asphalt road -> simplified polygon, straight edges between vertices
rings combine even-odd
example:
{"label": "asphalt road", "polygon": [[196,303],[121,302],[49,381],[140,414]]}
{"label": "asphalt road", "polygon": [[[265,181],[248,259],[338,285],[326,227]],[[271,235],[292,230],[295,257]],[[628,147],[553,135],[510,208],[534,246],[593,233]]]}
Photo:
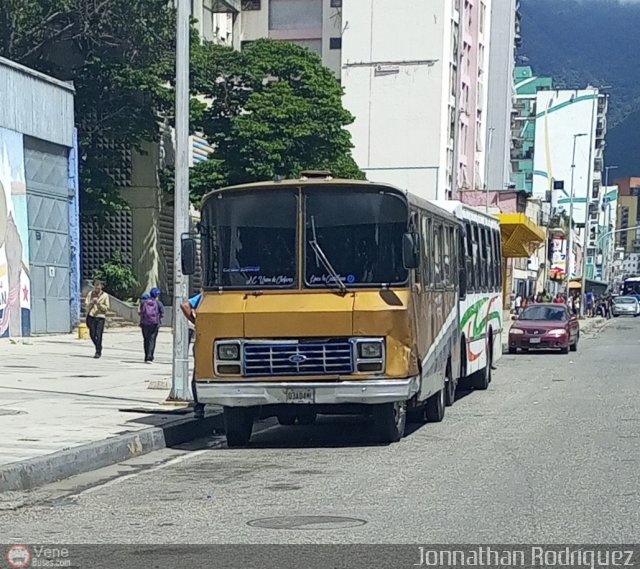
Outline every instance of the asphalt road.
{"label": "asphalt road", "polygon": [[[163,453],[30,494],[27,505],[0,513],[0,537],[9,542],[115,543],[636,543],[640,528],[640,319],[615,319],[595,337],[582,337],[578,354],[532,354],[503,357],[488,391],[462,394],[442,423],[419,427],[398,444],[377,447],[368,442],[365,423],[355,419],[325,418],[312,427],[272,427],[256,437],[250,449],[207,448],[211,441]],[[307,520],[280,518],[287,516],[321,516]]]}

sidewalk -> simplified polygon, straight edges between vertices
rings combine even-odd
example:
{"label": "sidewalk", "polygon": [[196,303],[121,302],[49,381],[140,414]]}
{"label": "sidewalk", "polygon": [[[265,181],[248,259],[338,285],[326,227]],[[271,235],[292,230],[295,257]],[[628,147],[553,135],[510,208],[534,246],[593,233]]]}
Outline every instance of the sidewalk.
{"label": "sidewalk", "polygon": [[0,491],[24,489],[77,473],[68,469],[81,468],[83,460],[87,462],[85,470],[90,470],[159,448],[184,441],[203,431],[211,432],[218,419],[215,412],[204,421],[194,421],[191,409],[163,404],[168,395],[171,375],[171,330],[162,329],[159,335],[155,362],[151,366],[143,362],[142,339],[138,328],[109,329],[105,332],[103,358],[93,360],[94,349],[90,341],[77,339],[74,335],[54,336],[0,341],[0,483]]}

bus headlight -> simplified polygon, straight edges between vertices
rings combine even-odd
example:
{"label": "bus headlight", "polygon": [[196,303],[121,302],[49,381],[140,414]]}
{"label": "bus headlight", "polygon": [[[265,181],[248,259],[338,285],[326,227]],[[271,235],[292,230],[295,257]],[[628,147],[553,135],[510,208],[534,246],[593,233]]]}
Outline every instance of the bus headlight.
{"label": "bus headlight", "polygon": [[240,347],[239,343],[221,343],[217,345],[217,350],[216,354],[218,360],[225,361],[238,361],[240,358]]}
{"label": "bus headlight", "polygon": [[382,342],[361,342],[358,344],[359,356],[362,359],[380,359],[382,356]]}

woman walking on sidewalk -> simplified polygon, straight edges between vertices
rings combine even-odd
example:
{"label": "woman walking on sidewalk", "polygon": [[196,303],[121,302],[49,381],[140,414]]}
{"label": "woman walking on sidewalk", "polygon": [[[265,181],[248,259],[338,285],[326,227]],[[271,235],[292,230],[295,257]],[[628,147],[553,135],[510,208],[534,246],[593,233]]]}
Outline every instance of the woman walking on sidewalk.
{"label": "woman walking on sidewalk", "polygon": [[152,363],[154,359],[155,348],[160,325],[164,314],[164,307],[159,299],[160,293],[159,289],[155,288],[151,290],[151,294],[143,294],[142,301],[139,309],[140,321],[140,326],[142,331],[145,357],[145,363]]}
{"label": "woman walking on sidewalk", "polygon": [[94,358],[99,359],[102,354],[102,340],[107,314],[110,308],[109,296],[103,289],[101,281],[94,281],[94,288],[87,296],[85,301],[86,319],[86,323],[89,330],[90,336],[95,348],[95,353]]}

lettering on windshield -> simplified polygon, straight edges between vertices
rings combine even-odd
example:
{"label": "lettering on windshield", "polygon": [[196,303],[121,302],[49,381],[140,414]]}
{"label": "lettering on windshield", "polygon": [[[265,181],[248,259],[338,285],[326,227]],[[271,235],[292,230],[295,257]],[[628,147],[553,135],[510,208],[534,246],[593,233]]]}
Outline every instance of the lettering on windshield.
{"label": "lettering on windshield", "polygon": [[251,267],[229,268],[223,268],[223,273],[254,273],[259,272],[261,271],[261,267],[257,266],[251,266]]}
{"label": "lettering on windshield", "polygon": [[[308,280],[310,285],[326,284],[325,285],[336,283],[335,278],[328,274],[322,274],[320,275],[311,275]],[[355,283],[356,279],[354,275],[350,274],[345,277],[344,275],[338,275],[341,281],[351,284]]]}
{"label": "lettering on windshield", "polygon": [[251,286],[265,286],[269,285],[284,286],[292,285],[294,282],[293,278],[285,275],[269,276],[265,276],[260,275],[256,276],[252,276],[247,279],[246,285]]}

